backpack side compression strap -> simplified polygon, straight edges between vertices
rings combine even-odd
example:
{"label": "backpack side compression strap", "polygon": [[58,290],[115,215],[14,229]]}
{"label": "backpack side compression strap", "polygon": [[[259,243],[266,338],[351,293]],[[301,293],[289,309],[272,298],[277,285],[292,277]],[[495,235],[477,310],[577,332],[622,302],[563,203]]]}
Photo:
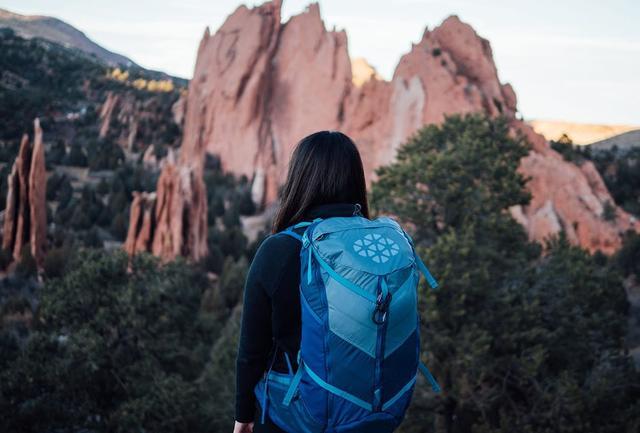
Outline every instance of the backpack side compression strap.
{"label": "backpack side compression strap", "polygon": [[438,288],[438,283],[424,263],[415,250],[414,251],[414,255],[416,263],[419,269],[424,276],[431,288],[434,290]]}
{"label": "backpack side compression strap", "polygon": [[442,391],[440,386],[429,370],[423,362],[419,362],[418,366],[419,370],[425,377],[429,382],[434,392],[438,392]]}

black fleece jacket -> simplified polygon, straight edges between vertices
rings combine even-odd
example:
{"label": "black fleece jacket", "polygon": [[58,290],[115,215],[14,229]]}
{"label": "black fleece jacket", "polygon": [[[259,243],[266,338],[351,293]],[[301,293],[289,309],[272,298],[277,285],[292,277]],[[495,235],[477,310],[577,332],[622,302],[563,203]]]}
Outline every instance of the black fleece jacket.
{"label": "black fleece jacket", "polygon": [[[300,346],[301,326],[301,317],[299,291],[300,277],[300,242],[290,236],[275,234],[265,239],[259,248],[250,267],[245,285],[241,332],[236,365],[236,420],[240,422],[252,422],[257,408],[253,389],[273,360],[273,370],[287,373],[287,366],[283,352],[287,353],[294,364]],[[354,204],[328,204],[312,208],[304,218],[309,221],[318,218],[354,215],[357,209]]]}

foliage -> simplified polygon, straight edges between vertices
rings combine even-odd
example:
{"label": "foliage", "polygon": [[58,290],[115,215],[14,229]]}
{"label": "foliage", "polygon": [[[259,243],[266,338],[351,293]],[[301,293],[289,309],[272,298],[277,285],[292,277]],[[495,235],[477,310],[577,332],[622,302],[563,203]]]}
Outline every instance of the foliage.
{"label": "foliage", "polygon": [[22,348],[3,333],[0,380],[0,412],[6,415],[0,420],[0,430],[7,431],[171,431],[209,431],[201,412],[201,403],[210,391],[199,386],[198,379],[206,364],[213,337],[200,310],[200,300],[208,282],[195,269],[180,262],[161,266],[149,256],[142,255],[130,263],[123,253],[112,254],[91,250],[78,253],[64,278],[48,280],[42,291],[42,299],[35,328]]}
{"label": "foliage", "polygon": [[[43,128],[46,151],[47,171],[55,171],[57,164],[78,167],[89,167],[92,171],[119,170],[126,164],[123,146],[131,144],[133,152],[142,144],[153,143],[160,153],[166,153],[166,148],[176,146],[181,135],[181,126],[175,123],[172,108],[185,88],[186,81],[133,66],[119,73],[127,76],[124,81],[119,79],[120,75],[108,73],[109,67],[93,56],[38,38],[24,39],[9,29],[0,29],[0,117],[4,123],[0,135],[0,160],[10,163],[16,156],[21,135],[32,130],[33,118],[39,117]],[[101,124],[100,111],[109,93],[116,96],[118,104],[109,124],[108,134],[103,138],[99,131]],[[136,171],[143,170],[136,167],[117,174],[130,176],[125,182],[131,181],[131,177],[145,177],[155,184],[155,180],[146,173],[142,176]],[[0,182],[0,208],[4,207],[6,192],[6,182]],[[6,178],[10,165],[2,167],[2,177]],[[63,211],[67,204],[68,194],[61,207]],[[70,218],[73,212],[65,212],[65,219]],[[149,190],[146,186],[137,190]],[[104,214],[105,220],[112,216]],[[128,195],[126,206],[131,199]],[[102,226],[109,223],[102,221]]]}
{"label": "foliage", "polygon": [[379,171],[379,181],[373,186],[372,197],[376,210],[394,214],[411,228],[418,248],[442,284],[437,293],[421,288],[422,321],[427,361],[444,388],[442,395],[433,395],[420,385],[402,432],[525,432],[636,431],[640,425],[640,378],[630,358],[624,354],[627,303],[620,276],[605,258],[569,245],[563,236],[547,244],[543,256],[539,245],[529,243],[522,227],[509,216],[508,207],[527,202],[524,179],[516,172],[520,158],[527,153],[523,139],[510,137],[504,121],[473,116],[448,118],[442,126],[428,126],[417,133],[399,152],[397,162]]}
{"label": "foliage", "polygon": [[3,248],[0,248],[0,270],[5,270],[10,263],[12,259],[12,255],[11,252]]}
{"label": "foliage", "polygon": [[455,116],[447,119],[441,128],[433,126],[423,128],[399,150],[396,163],[378,170],[379,179],[372,190],[372,201],[378,209],[401,217],[415,228],[415,240],[419,243],[430,243],[453,227],[468,227],[501,212],[509,206],[526,203],[530,196],[524,189],[525,179],[516,171],[520,158],[527,154],[522,137],[512,138],[508,136],[508,124],[503,118],[493,122],[476,116],[464,118]]}
{"label": "foliage", "polygon": [[16,275],[20,278],[27,279],[33,277],[37,275],[37,267],[36,262],[30,251],[30,250],[27,244],[21,251],[20,259],[17,264],[15,269]]}
{"label": "foliage", "polygon": [[66,49],[61,46],[38,39],[22,39],[9,29],[1,29],[0,34],[0,68],[3,72],[0,82],[0,116],[3,120],[3,127],[0,135],[1,139],[12,139],[20,137],[25,131],[30,130],[31,123],[35,117],[41,116],[52,117],[57,113],[74,110],[83,96],[82,86],[86,79],[98,76],[102,73],[103,67],[80,52]]}
{"label": "foliage", "polygon": [[550,143],[550,147],[562,155],[564,160],[580,165],[586,160],[590,158],[590,148],[587,146],[579,146],[574,144],[571,138],[564,133],[557,141],[551,140]]}
{"label": "foliage", "polygon": [[235,371],[236,352],[239,342],[241,318],[241,306],[236,307],[222,330],[219,338],[211,349],[210,359],[202,379],[202,386],[208,390],[215,390],[206,397],[203,403],[206,422],[209,427],[209,432],[217,432],[232,431],[235,399],[235,380],[233,372]]}
{"label": "foliage", "polygon": [[640,147],[625,149],[614,148],[607,150],[595,150],[591,152],[591,157],[596,167],[602,176],[616,204],[637,217],[640,217]]}
{"label": "foliage", "polygon": [[617,264],[620,268],[624,275],[635,275],[636,281],[640,282],[640,234],[633,231],[628,231],[623,238],[623,244],[620,250],[616,253],[615,260]]}
{"label": "foliage", "polygon": [[616,217],[616,208],[614,204],[609,200],[606,200],[603,206],[603,211],[602,216],[604,220],[611,222],[615,221]]}
{"label": "foliage", "polygon": [[88,164],[88,159],[86,153],[78,143],[73,143],[70,148],[69,154],[63,160],[64,165],[74,166],[81,167],[86,167]]}
{"label": "foliage", "polygon": [[68,257],[70,253],[66,248],[59,247],[57,248],[51,248],[46,254],[43,265],[44,271],[45,278],[58,278],[63,276],[67,265]]}

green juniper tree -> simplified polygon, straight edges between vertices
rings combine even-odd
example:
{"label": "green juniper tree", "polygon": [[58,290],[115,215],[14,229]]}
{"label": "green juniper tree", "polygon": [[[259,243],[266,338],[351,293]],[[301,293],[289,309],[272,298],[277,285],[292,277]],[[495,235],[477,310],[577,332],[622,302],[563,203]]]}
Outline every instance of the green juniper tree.
{"label": "green juniper tree", "polygon": [[379,170],[379,178],[372,188],[372,203],[377,210],[397,216],[412,232],[415,243],[441,282],[441,290],[432,293],[420,287],[425,358],[445,389],[441,395],[434,395],[424,386],[417,386],[414,403],[402,428],[404,432],[535,432],[636,431],[640,425],[640,379],[624,349],[627,304],[620,276],[601,255],[591,255],[571,245],[562,237],[547,244],[544,254],[540,245],[529,242],[523,228],[510,217],[510,206],[527,204],[526,180],[517,171],[520,159],[528,153],[524,138],[511,134],[505,119],[489,119],[478,116],[449,117],[441,126],[425,126],[399,151],[396,162]]}

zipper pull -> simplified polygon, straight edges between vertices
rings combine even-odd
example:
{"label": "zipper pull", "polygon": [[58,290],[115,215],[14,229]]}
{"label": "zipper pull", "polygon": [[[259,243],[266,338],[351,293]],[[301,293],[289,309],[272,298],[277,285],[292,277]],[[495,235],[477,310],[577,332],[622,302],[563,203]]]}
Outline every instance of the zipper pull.
{"label": "zipper pull", "polygon": [[388,289],[385,277],[381,277],[380,282],[380,289],[376,301],[376,306],[372,315],[372,320],[375,324],[380,325],[384,324],[387,319],[388,308],[391,301],[392,296]]}
{"label": "zipper pull", "polygon": [[353,216],[362,216],[361,209],[361,205],[358,203],[357,202],[354,206],[354,209]]}

